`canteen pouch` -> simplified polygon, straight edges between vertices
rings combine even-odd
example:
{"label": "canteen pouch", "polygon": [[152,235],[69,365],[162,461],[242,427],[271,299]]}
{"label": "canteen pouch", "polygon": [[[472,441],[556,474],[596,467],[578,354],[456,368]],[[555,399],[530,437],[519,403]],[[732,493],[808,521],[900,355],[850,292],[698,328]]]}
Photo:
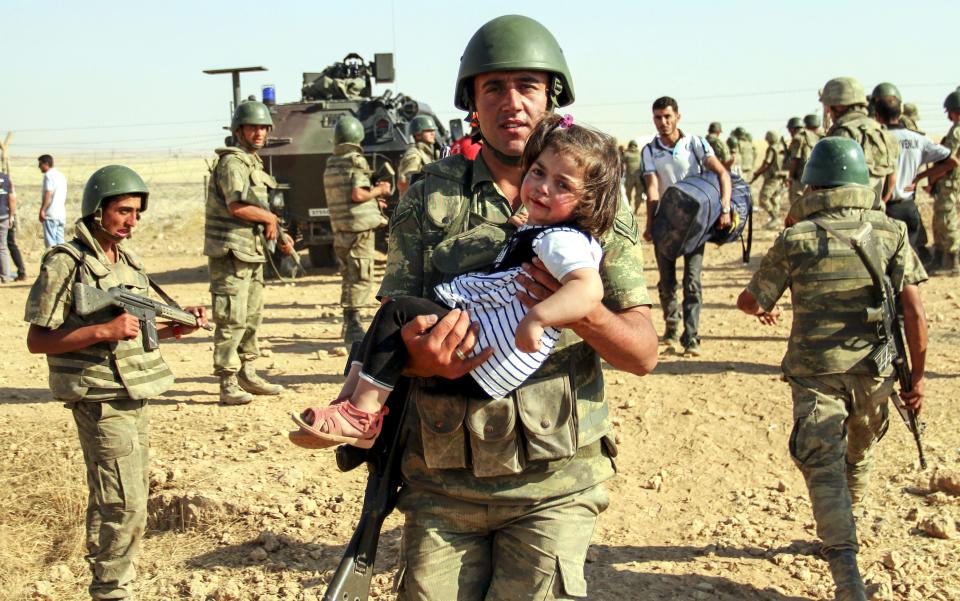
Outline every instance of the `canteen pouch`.
{"label": "canteen pouch", "polygon": [[517,414],[515,404],[511,397],[497,399],[471,399],[467,401],[466,420],[472,456],[472,472],[475,477],[488,477],[518,474],[523,471],[524,462],[520,452],[516,422]]}
{"label": "canteen pouch", "polygon": [[424,398],[422,382],[413,386],[414,401],[420,418],[423,454],[427,467],[431,469],[462,469],[468,466],[465,436],[463,426],[468,406],[466,397],[430,389],[429,399]]}
{"label": "canteen pouch", "polygon": [[486,269],[494,262],[507,238],[506,226],[491,222],[476,214],[471,213],[469,217],[471,229],[443,240],[433,250],[432,261],[437,270],[446,275],[456,275]]}
{"label": "canteen pouch", "polygon": [[570,378],[565,374],[536,380],[529,380],[520,388],[516,390],[517,405],[525,439],[525,454],[528,461],[552,461],[568,459],[574,456],[578,447],[574,397],[570,383]]}

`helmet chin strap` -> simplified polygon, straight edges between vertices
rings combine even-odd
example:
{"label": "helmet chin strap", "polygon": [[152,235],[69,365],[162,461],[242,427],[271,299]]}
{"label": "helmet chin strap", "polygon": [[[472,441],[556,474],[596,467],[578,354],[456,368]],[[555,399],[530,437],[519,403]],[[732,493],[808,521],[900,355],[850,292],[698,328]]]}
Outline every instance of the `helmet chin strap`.
{"label": "helmet chin strap", "polygon": [[498,161],[505,165],[513,167],[521,165],[521,155],[508,155],[502,152],[497,149],[485,139],[481,132],[480,138],[484,143],[483,148],[491,151]]}
{"label": "helmet chin strap", "polygon": [[118,243],[124,240],[132,237],[132,231],[130,236],[119,236],[104,228],[102,224],[102,209],[98,208],[94,215],[93,221],[96,229],[104,234],[115,243]]}

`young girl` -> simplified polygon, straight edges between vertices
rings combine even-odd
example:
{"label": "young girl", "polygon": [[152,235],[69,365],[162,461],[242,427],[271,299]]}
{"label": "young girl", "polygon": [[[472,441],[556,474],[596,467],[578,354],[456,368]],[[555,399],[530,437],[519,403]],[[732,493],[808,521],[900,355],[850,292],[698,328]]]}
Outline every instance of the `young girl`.
{"label": "young girl", "polygon": [[[571,116],[548,115],[530,134],[522,159],[524,171],[520,194],[527,221],[511,236],[488,273],[467,273],[434,288],[439,304],[417,297],[399,297],[387,300],[378,311],[362,343],[359,361],[353,363],[338,399],[327,407],[307,409],[293,420],[301,427],[289,437],[298,446],[317,449],[346,443],[369,449],[380,432],[386,401],[409,357],[399,330],[418,315],[436,314],[440,318],[452,308],[465,309],[481,326],[472,355],[493,347],[493,355],[463,379],[472,395],[502,398],[518,387],[542,365],[560,337],[560,326],[578,321],[594,310],[604,295],[599,269],[602,253],[598,239],[612,227],[618,207],[622,167],[614,140],[602,134],[574,124]],[[530,263],[536,256],[563,286],[528,310],[516,296],[524,288],[516,281],[524,263]]]}

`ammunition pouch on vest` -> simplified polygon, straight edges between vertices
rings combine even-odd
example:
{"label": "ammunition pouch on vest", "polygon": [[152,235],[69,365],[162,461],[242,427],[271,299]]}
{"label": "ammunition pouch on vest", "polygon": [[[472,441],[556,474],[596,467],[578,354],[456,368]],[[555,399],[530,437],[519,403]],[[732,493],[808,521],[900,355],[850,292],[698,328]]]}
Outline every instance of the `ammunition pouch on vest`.
{"label": "ammunition pouch on vest", "polygon": [[[66,402],[119,398],[144,399],[159,396],[173,385],[173,376],[158,350],[147,352],[143,349],[142,330],[135,339],[100,343],[75,351],[47,356],[50,389],[55,399]],[[122,259],[110,266],[105,265],[77,239],[50,249],[47,254],[62,253],[69,255],[77,264],[74,280],[105,290],[121,285],[137,294],[148,295],[149,281],[139,260],[132,254],[119,249]],[[105,322],[115,317],[111,309],[107,309],[82,318],[72,311],[61,328],[72,329]]]}
{"label": "ammunition pouch on vest", "polygon": [[887,134],[876,122],[865,115],[845,121],[838,121],[836,127],[845,131],[851,138],[859,143],[863,149],[869,173],[873,177],[879,178],[896,171],[898,160],[888,143]]}
{"label": "ammunition pouch on vest", "polygon": [[[529,467],[545,472],[555,471],[571,460],[580,448],[596,443],[609,432],[608,409],[603,396],[603,381],[599,355],[569,330],[564,330],[554,352],[532,377],[505,399],[470,398],[452,388],[449,381],[430,378],[414,380],[407,401],[415,403],[425,464],[431,469],[470,469],[475,477],[490,477],[521,473]],[[512,226],[490,221],[472,210],[464,188],[471,180],[471,162],[458,155],[424,167],[425,220],[422,235],[424,259],[424,297],[433,297],[433,286],[463,273],[488,268],[495,260]],[[613,456],[616,450],[608,442],[607,452]]]}
{"label": "ammunition pouch on vest", "polygon": [[265,253],[260,224],[247,221],[233,216],[228,209],[227,200],[218,186],[217,171],[228,157],[234,157],[242,162],[249,172],[249,182],[242,194],[240,201],[270,211],[270,194],[277,189],[277,181],[262,169],[256,157],[240,148],[218,149],[219,158],[211,173],[206,202],[204,255],[211,257],[222,257],[232,251],[239,259],[249,262],[265,262]]}

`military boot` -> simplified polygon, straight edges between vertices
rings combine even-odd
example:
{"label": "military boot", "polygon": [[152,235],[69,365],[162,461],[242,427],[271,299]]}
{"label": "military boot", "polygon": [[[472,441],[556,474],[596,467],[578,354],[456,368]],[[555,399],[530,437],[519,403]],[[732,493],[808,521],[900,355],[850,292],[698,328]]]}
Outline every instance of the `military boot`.
{"label": "military boot", "polygon": [[826,553],[830,569],[835,585],[835,601],[867,601],[866,591],[858,568],[856,551],[850,550],[833,550]]}
{"label": "military boot", "polygon": [[256,395],[275,395],[279,394],[284,390],[283,386],[276,384],[271,384],[257,374],[252,363],[244,363],[237,375],[237,380],[240,387],[247,392]]}
{"label": "military boot", "polygon": [[345,345],[349,347],[355,342],[363,341],[366,331],[360,320],[358,311],[354,310],[344,310],[343,315],[343,322],[342,335]]}
{"label": "military boot", "polygon": [[233,373],[220,375],[220,404],[225,405],[244,405],[249,403],[253,400],[253,396],[241,388],[238,382],[237,374]]}

